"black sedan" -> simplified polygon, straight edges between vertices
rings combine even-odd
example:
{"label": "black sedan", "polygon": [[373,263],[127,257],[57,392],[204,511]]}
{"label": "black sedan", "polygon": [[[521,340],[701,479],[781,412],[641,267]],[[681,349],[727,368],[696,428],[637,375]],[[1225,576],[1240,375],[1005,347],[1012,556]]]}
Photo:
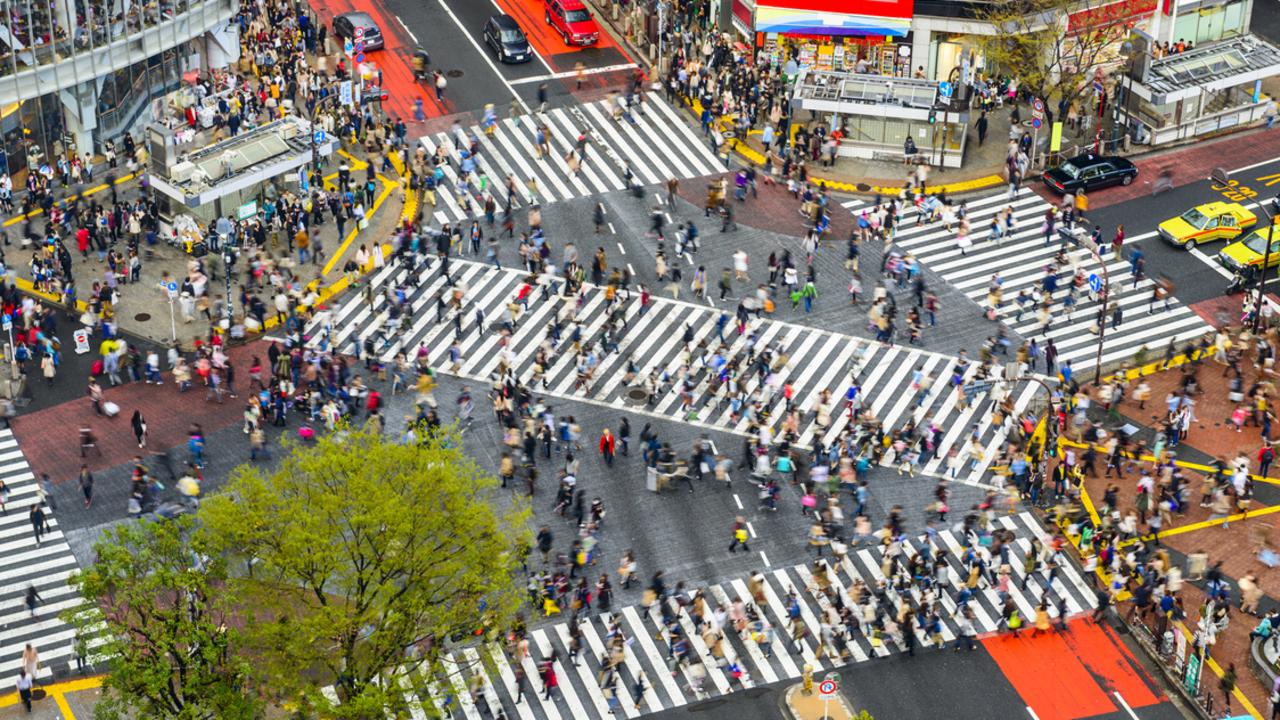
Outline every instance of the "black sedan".
{"label": "black sedan", "polygon": [[1047,187],[1060,194],[1073,192],[1083,189],[1088,191],[1113,185],[1130,185],[1138,173],[1137,167],[1127,159],[1115,156],[1099,156],[1091,154],[1084,154],[1065,161],[1057,167],[1045,171],[1041,177]]}
{"label": "black sedan", "polygon": [[515,20],[507,14],[499,14],[491,17],[486,21],[483,32],[483,37],[486,44],[494,51],[495,57],[499,62],[526,62],[532,59],[533,52],[525,35]]}

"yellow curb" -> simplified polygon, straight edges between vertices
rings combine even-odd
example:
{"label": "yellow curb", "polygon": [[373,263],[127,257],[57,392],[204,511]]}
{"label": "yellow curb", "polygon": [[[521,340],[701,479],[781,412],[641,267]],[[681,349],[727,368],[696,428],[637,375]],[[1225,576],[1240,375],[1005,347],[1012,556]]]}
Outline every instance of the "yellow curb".
{"label": "yellow curb", "polygon": [[[63,202],[85,197],[92,195],[105,190],[109,188],[109,184],[103,183],[87,189],[78,194],[69,196],[54,203],[55,206]],[[3,227],[10,227],[31,218],[44,214],[43,209],[37,208],[30,212],[12,217],[3,222]],[[118,185],[140,176],[139,172],[130,173],[115,180],[113,184]]]}
{"label": "yellow curb", "polygon": [[[932,184],[928,186],[927,194],[955,194],[980,190],[1005,184],[1005,179],[998,175],[989,175],[973,179],[943,184]],[[862,195],[898,195],[904,189],[900,186],[870,186],[868,190],[862,190],[855,184],[823,178],[810,172],[808,178],[810,183],[820,183],[826,188],[834,191]],[[766,156],[735,137],[728,141],[731,148],[744,158],[757,165],[763,165]],[[704,106],[695,98],[688,101],[689,107],[700,117]],[[723,127],[724,119],[733,117],[731,114],[717,118],[717,123]],[[793,124],[790,129],[793,137],[799,127]]]}
{"label": "yellow curb", "polygon": [[[360,232],[359,224],[357,223],[330,258],[322,270],[321,275],[328,275]],[[366,212],[365,218],[373,216],[391,194],[399,186],[381,175],[376,175],[383,185],[383,189],[371,207]]]}

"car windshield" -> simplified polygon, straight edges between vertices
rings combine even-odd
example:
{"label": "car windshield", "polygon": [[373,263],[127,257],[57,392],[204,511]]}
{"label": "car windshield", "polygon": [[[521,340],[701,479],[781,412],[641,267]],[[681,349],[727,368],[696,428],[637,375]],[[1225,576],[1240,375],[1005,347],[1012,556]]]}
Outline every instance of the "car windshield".
{"label": "car windshield", "polygon": [[501,41],[505,43],[519,43],[525,40],[524,34],[520,30],[511,30],[501,30]]}
{"label": "car windshield", "polygon": [[1059,166],[1059,170],[1072,179],[1079,179],[1082,170],[1068,161]]}
{"label": "car windshield", "polygon": [[568,10],[565,15],[566,21],[572,23],[589,21],[590,17],[589,13],[584,9]]}
{"label": "car windshield", "polygon": [[1193,227],[1198,230],[1204,229],[1208,223],[1210,218],[1202,213],[1197,209],[1194,208],[1189,210],[1181,216],[1181,219]]}
{"label": "car windshield", "polygon": [[1257,254],[1262,255],[1266,254],[1267,239],[1259,233],[1255,232],[1250,235],[1247,239],[1243,241],[1247,248]]}

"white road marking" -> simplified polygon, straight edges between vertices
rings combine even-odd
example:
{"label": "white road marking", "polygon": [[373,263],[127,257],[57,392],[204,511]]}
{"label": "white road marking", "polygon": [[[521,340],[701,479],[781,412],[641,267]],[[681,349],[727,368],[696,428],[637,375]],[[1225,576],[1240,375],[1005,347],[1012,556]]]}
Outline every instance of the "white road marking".
{"label": "white road marking", "polygon": [[513,97],[526,113],[531,113],[530,109],[523,99],[515,90],[511,83],[499,70],[489,55],[466,29],[458,17],[444,0],[440,0],[441,6],[462,32],[498,78],[507,88]]}
{"label": "white road marking", "polygon": [[760,551],[761,559],[765,567],[770,567],[771,565],[764,551]]}
{"label": "white road marking", "polygon": [[745,509],[740,499],[739,495],[735,493],[733,496],[738,509],[740,510]]}
{"label": "white road marking", "polygon": [[[548,80],[569,78],[577,76],[577,71],[565,71],[563,72],[551,72],[550,74],[527,78],[513,80],[511,84],[526,84]],[[631,69],[638,67],[636,63],[626,63],[594,68],[587,68],[582,71],[584,75],[590,75],[621,71]],[[552,70],[549,66],[547,70]]]}
{"label": "white road marking", "polygon": [[409,28],[400,17],[396,16],[397,21],[408,34],[415,44],[416,46],[421,44],[415,34]]}
{"label": "white road marking", "polygon": [[[625,256],[626,255],[626,251],[622,243],[618,241],[617,245],[619,250],[621,254]],[[612,230],[612,225],[611,227],[611,232]]]}
{"label": "white road marking", "polygon": [[1129,705],[1117,691],[1113,691],[1114,696],[1121,706],[1132,720],[1139,720],[1137,715]]}

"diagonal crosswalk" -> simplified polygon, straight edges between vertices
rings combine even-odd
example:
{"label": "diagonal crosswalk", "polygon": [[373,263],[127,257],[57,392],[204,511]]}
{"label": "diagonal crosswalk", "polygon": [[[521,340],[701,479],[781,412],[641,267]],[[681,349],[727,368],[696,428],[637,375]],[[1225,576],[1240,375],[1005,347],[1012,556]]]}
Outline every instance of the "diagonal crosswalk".
{"label": "diagonal crosswalk", "polygon": [[[1042,223],[1050,203],[1025,187],[1012,199],[1002,192],[965,202],[973,245],[962,254],[954,230],[948,231],[939,223],[917,225],[917,208],[908,205],[895,237],[895,246],[914,255],[920,262],[979,305],[986,307],[988,287],[996,274],[1002,279],[1003,304],[998,313],[1002,321],[1024,338],[1036,337],[1043,347],[1046,340],[1034,308],[1029,305],[1019,318],[1017,296],[1021,290],[1040,286],[1046,267],[1052,264],[1059,247],[1058,239],[1046,246]],[[1103,257],[1110,275],[1113,302],[1121,308],[1122,320],[1118,328],[1112,328],[1110,316],[1103,340],[1102,364],[1131,358],[1144,345],[1158,354],[1171,339],[1181,344],[1210,332],[1212,328],[1197,314],[1171,297],[1168,311],[1158,302],[1153,313],[1147,314],[1155,286],[1150,278],[1133,283],[1128,262],[1109,252]],[[1070,263],[1060,271],[1052,320],[1046,333],[1059,350],[1059,363],[1069,360],[1078,365],[1097,356],[1097,335],[1094,328],[1100,304],[1086,292],[1076,294],[1078,303],[1070,316],[1064,315],[1062,302],[1072,281],[1071,263],[1077,263],[1086,276],[1093,274],[1103,277],[1101,266],[1088,251],[1077,249],[1070,251]],[[1015,221],[1013,234],[997,244],[989,240],[987,229],[994,216],[1011,207]],[[873,209],[867,201],[852,200],[842,204],[854,214]]]}
{"label": "diagonal crosswalk", "polygon": [[[426,717],[423,707],[430,704],[442,718],[473,720],[502,716],[524,720],[639,717],[761,685],[799,677],[806,663],[817,673],[904,651],[904,641],[886,632],[879,644],[871,641],[879,620],[905,603],[913,609],[937,605],[942,642],[952,645],[962,633],[957,620],[962,607],[971,611],[978,635],[1000,631],[1004,601],[988,578],[968,591],[969,556],[976,553],[990,569],[1008,566],[1008,593],[1029,626],[1042,602],[1052,619],[1077,616],[1094,608],[1094,594],[1078,570],[1065,560],[1054,572],[1043,562],[1028,576],[1022,560],[1036,538],[1048,545],[1046,532],[1029,512],[994,517],[992,529],[1007,530],[1013,538],[1007,556],[973,545],[978,536],[953,527],[902,541],[902,562],[937,559],[937,565],[926,564],[921,580],[906,582],[885,558],[885,545],[854,547],[840,562],[828,555],[812,563],[777,569],[698,588],[697,597],[668,598],[666,622],[660,605],[595,608],[582,614],[576,625],[583,639],[577,658],[571,652],[570,618],[529,631],[529,655],[518,660],[497,644],[447,649],[440,676],[401,675],[412,717]],[[554,658],[557,688],[546,698],[537,670],[544,661]],[[673,638],[670,621],[690,643],[687,662],[673,663]],[[928,649],[933,641],[914,614],[900,632],[913,632],[918,646]],[[520,692],[513,666],[519,661],[527,678]],[[612,671],[605,666],[611,655],[617,660]],[[861,601],[852,600],[854,587],[860,589]]]}
{"label": "diagonal crosswalk", "polygon": [[[0,430],[0,476],[9,491],[9,498],[0,517],[0,690],[10,690],[14,687],[25,644],[31,643],[38,652],[41,666],[36,679],[50,678],[52,667],[74,665],[76,631],[59,618],[60,613],[82,606],[82,599],[67,581],[78,569],[77,562],[59,526],[56,512],[44,507],[47,529],[38,546],[29,514],[31,507],[40,502],[37,480],[10,429]],[[26,606],[27,590],[35,587],[40,599],[33,618]]]}
{"label": "diagonal crosswalk", "polygon": [[[312,347],[392,362],[399,352],[411,358],[423,347],[434,370],[467,378],[488,388],[503,363],[538,395],[579,400],[744,435],[750,426],[745,404],[737,407],[714,390],[718,374],[708,363],[718,344],[715,327],[723,311],[699,304],[654,297],[644,313],[637,294],[622,303],[627,326],[610,337],[617,350],[602,351],[611,313],[603,288],[586,283],[576,299],[536,290],[509,337],[493,326],[528,278],[523,273],[473,262],[453,261],[448,279],[440,271],[440,263],[415,268],[396,262],[369,277],[373,292],[350,296],[339,307],[316,314],[306,332]],[[952,379],[960,376],[966,384],[979,378],[980,364],[915,348],[883,344],[815,328],[763,318],[749,320],[744,334],[738,334],[730,317],[721,355],[728,362],[771,347],[775,358],[772,374],[744,371],[737,377],[746,396],[767,412],[756,417],[777,436],[786,415],[787,402],[780,388],[790,382],[800,418],[798,433],[805,448],[819,438],[828,446],[861,425],[852,421],[846,394],[854,386],[863,410],[871,412],[887,432],[911,422],[923,428],[931,421],[944,431],[936,452],[918,468],[929,475],[946,472],[948,452],[954,447],[964,462],[957,479],[978,483],[1000,451],[1006,432],[1028,406],[1038,387],[1035,383],[1017,383],[1006,393],[1013,410],[996,421],[999,399],[985,390],[968,402]],[[547,341],[551,322],[561,322],[562,341],[539,374],[534,358]],[[437,300],[451,297],[462,292],[462,334],[456,334],[452,311],[437,322]],[[636,405],[629,394],[653,374],[660,380],[654,403]],[[391,311],[396,294],[404,293],[406,311],[393,320]],[[455,370],[448,354],[455,339],[462,356]],[[694,391],[682,394],[681,372],[685,372]],[[571,337],[580,332],[581,355],[573,352]],[[481,329],[473,317],[479,308],[488,321]],[[686,327],[697,337],[688,350],[684,341]],[[931,379],[921,391],[915,375]],[[980,455],[971,446],[974,435],[983,449]],[[999,367],[990,370],[990,377],[1001,377]],[[634,369],[633,381],[626,381],[628,367]]]}
{"label": "diagonal crosswalk", "polygon": [[[685,179],[723,172],[724,168],[709,147],[663,98],[654,95],[646,97],[644,114],[631,112],[632,121],[613,119],[610,101],[603,101],[566,108],[556,108],[515,121],[509,118],[498,121],[494,133],[488,137],[478,125],[424,136],[419,141],[430,157],[442,149],[450,162],[441,164],[445,183],[437,192],[433,218],[440,223],[455,223],[481,214],[485,193],[493,194],[500,208],[506,193],[506,178],[516,178],[517,205],[534,201],[528,182],[534,179],[538,202],[544,204],[624,189],[624,169],[629,167],[636,179],[646,185],[663,184],[670,178]],[[566,157],[576,146],[578,136],[585,132],[589,139],[576,174]],[[538,125],[544,125],[550,152],[540,157],[536,152]],[[479,139],[479,151],[470,155],[471,135]],[[459,193],[462,178],[468,181]]]}

